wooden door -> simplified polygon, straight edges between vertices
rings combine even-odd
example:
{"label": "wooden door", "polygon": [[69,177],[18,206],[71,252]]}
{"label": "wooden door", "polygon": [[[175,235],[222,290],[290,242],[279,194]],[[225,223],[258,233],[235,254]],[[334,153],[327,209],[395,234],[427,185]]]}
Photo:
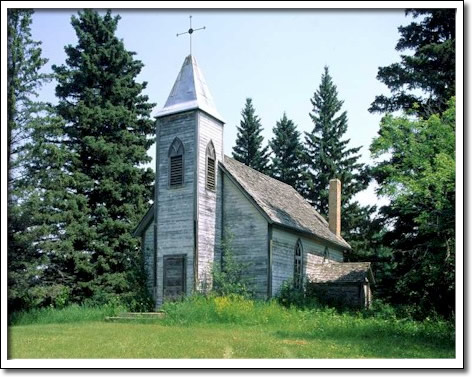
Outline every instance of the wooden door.
{"label": "wooden door", "polygon": [[185,294],[186,266],[186,260],[184,255],[177,255],[173,256],[164,256],[164,272],[163,277],[164,281],[163,285],[164,293],[164,301],[173,301],[181,298]]}

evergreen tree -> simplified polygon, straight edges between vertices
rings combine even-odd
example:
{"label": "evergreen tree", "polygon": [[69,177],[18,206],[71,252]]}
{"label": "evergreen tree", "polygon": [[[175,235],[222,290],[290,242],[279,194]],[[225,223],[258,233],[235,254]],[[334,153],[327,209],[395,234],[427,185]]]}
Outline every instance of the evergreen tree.
{"label": "evergreen tree", "polygon": [[75,193],[71,188],[79,177],[69,172],[66,167],[74,157],[64,139],[64,121],[54,114],[54,109],[49,109],[31,124],[32,128],[30,141],[24,146],[27,152],[28,162],[24,169],[24,174],[19,181],[19,188],[28,195],[20,202],[21,221],[26,229],[13,235],[14,242],[23,246],[23,250],[36,265],[37,269],[28,275],[28,290],[23,298],[25,305],[30,307],[47,306],[62,306],[72,301],[79,301],[89,292],[87,286],[93,275],[89,261],[90,254],[75,250],[75,244],[88,238],[90,229],[82,225],[87,223],[89,213],[86,197]]}
{"label": "evergreen tree", "polygon": [[[421,22],[413,22],[405,27],[398,27],[401,37],[396,46],[397,51],[413,50],[414,54],[402,55],[401,62],[379,68],[377,79],[386,84],[392,93],[391,97],[381,95],[376,97],[368,111],[384,113],[398,110],[415,111],[421,116],[427,117],[432,114],[444,111],[447,107],[447,102],[455,93],[455,9],[406,9],[406,15],[411,14],[415,18],[422,17]],[[419,89],[427,96],[423,97],[411,91]]]}
{"label": "evergreen tree", "polygon": [[342,140],[347,130],[347,112],[342,110],[343,101],[338,99],[337,89],[329,73],[328,67],[325,67],[321,80],[321,84],[311,100],[313,110],[310,116],[314,124],[313,133],[305,133],[304,168],[304,181],[303,194],[322,215],[328,215],[329,187],[329,179],[338,178],[341,182],[342,191],[341,198],[341,231],[343,236],[353,249],[353,253],[347,257],[351,260],[371,260],[383,256],[385,250],[371,241],[381,229],[377,221],[373,223],[371,219],[376,210],[376,206],[362,206],[353,198],[356,194],[367,188],[370,180],[369,170],[366,166],[358,161],[360,157],[358,153],[360,148],[348,148],[349,139]]}
{"label": "evergreen tree", "polygon": [[273,129],[274,137],[269,143],[273,154],[272,156],[271,175],[275,178],[290,185],[299,191],[300,188],[301,170],[302,166],[301,155],[303,147],[300,141],[300,134],[292,120],[288,119],[285,112],[280,120]]}
{"label": "evergreen tree", "polygon": [[236,145],[233,149],[233,158],[261,172],[265,173],[268,171],[269,155],[268,146],[262,148],[263,137],[261,133],[263,129],[260,122],[260,118],[255,113],[251,98],[247,98],[246,101],[245,106],[241,113],[242,117],[239,128],[237,127],[238,132],[237,136]]}
{"label": "evergreen tree", "polygon": [[144,65],[133,57],[134,53],[126,51],[123,41],[114,36],[120,16],[112,17],[110,10],[103,17],[93,10],[84,10],[72,18],[72,25],[79,41],[76,46],[67,45],[65,49],[67,56],[66,65],[53,66],[57,79],[56,95],[60,99],[56,111],[65,120],[64,141],[72,158],[63,166],[68,172],[67,190],[81,206],[84,216],[74,219],[75,223],[68,226],[65,240],[81,261],[86,260],[91,267],[82,266],[94,279],[77,287],[80,294],[93,296],[95,300],[107,300],[114,294],[134,296],[138,288],[137,271],[140,265],[138,242],[130,233],[148,207],[152,194],[154,175],[151,169],[141,167],[151,159],[146,153],[153,142],[154,123],[149,117],[153,106],[142,92],[147,83],[137,83],[136,78]]}
{"label": "evergreen tree", "polygon": [[21,237],[28,228],[31,214],[24,211],[23,203],[28,197],[28,192],[21,183],[25,178],[25,167],[29,165],[28,154],[26,146],[30,140],[34,124],[45,105],[35,100],[38,88],[48,79],[48,75],[40,73],[41,68],[48,62],[41,55],[40,42],[32,40],[31,27],[33,11],[28,9],[7,9],[7,177],[8,191],[7,200],[8,210],[7,214],[8,222],[7,230],[8,238],[8,305],[10,310],[25,309],[30,305],[29,293],[38,273],[38,267],[40,263],[40,255],[30,248],[31,239]]}
{"label": "evergreen tree", "polygon": [[28,9],[8,9],[7,18],[7,143],[8,187],[13,189],[12,185],[15,178],[15,173],[20,168],[23,158],[23,147],[31,131],[29,123],[34,116],[43,108],[43,104],[34,100],[37,95],[37,89],[48,79],[48,75],[40,73],[41,68],[46,64],[47,60],[41,57],[41,42],[32,40],[31,33],[31,27],[33,11]]}
{"label": "evergreen tree", "polygon": [[367,187],[369,180],[366,167],[358,161],[360,157],[358,153],[361,147],[353,148],[348,148],[349,139],[343,140],[344,135],[347,130],[347,111],[341,111],[343,102],[338,99],[337,89],[332,80],[327,67],[325,67],[321,80],[321,84],[311,100],[313,108],[310,116],[315,126],[311,133],[305,133],[305,144],[304,159],[306,164],[305,175],[306,186],[304,188],[304,196],[319,212],[326,215],[328,211],[329,185],[330,179],[339,178],[342,184],[342,205],[344,212],[342,229],[353,229],[348,219],[356,205],[352,200],[355,195]]}

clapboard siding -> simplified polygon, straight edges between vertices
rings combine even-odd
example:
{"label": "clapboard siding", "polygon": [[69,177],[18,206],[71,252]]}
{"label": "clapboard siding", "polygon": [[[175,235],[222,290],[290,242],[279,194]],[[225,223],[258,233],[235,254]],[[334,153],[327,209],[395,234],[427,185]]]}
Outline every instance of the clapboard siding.
{"label": "clapboard siding", "polygon": [[212,142],[214,147],[216,156],[215,167],[218,167],[218,162],[223,160],[223,124],[199,110],[198,115],[198,127],[199,149],[198,158],[199,162],[198,171],[198,279],[201,290],[208,290],[211,286],[211,269],[215,254],[215,249],[219,247],[221,236],[221,204],[216,203],[221,200],[221,195],[217,195],[219,188],[219,175],[215,174],[216,191],[206,189],[206,150],[209,143]]}
{"label": "clapboard siding", "polygon": [[[195,158],[196,152],[195,148],[196,132],[196,112],[192,111],[169,116],[159,119],[158,133],[158,145],[156,149],[159,163],[157,185],[158,189],[157,196],[158,207],[157,222],[157,243],[158,247],[157,270],[158,283],[157,296],[157,306],[161,305],[163,298],[163,257],[167,255],[186,254],[186,294],[193,292],[194,218],[194,206]],[[184,183],[182,187],[176,188],[169,188],[169,160],[168,156],[169,148],[176,136],[182,141],[184,148]]]}
{"label": "clapboard siding", "polygon": [[232,237],[232,241],[231,245],[236,261],[246,264],[244,277],[247,278],[253,290],[258,298],[267,298],[268,276],[268,225],[266,220],[256,208],[244,195],[238,187],[225,174],[224,179],[223,215],[224,237]]}
{"label": "clapboard siding", "polygon": [[143,233],[142,239],[143,261],[144,267],[144,271],[146,278],[146,287],[150,295],[155,296],[154,287],[154,265],[155,261],[154,252],[154,222],[150,222],[149,224]]}
{"label": "clapboard siding", "polygon": [[341,250],[336,249],[321,242],[282,228],[274,227],[272,234],[272,295],[277,296],[284,281],[293,279],[294,275],[294,259],[295,247],[298,239],[300,238],[303,246],[303,271],[304,281],[306,281],[306,275],[312,271],[314,263],[323,263],[325,248],[328,247],[328,258],[324,261],[331,262],[343,262],[343,254]]}

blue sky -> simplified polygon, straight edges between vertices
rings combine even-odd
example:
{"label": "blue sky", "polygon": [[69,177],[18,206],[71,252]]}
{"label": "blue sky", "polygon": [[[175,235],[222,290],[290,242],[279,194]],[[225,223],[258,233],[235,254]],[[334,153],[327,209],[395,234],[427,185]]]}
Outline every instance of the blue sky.
{"label": "blue sky", "polygon": [[[284,112],[297,124],[300,131],[312,131],[313,125],[308,115],[311,110],[310,99],[319,85],[324,66],[328,65],[349,119],[347,138],[351,139],[351,147],[362,146],[362,162],[371,162],[368,148],[379,127],[380,115],[366,111],[376,95],[389,93],[388,89],[376,79],[378,68],[400,60],[400,53],[394,49],[399,38],[398,27],[412,22],[402,9],[384,10],[233,10],[121,10],[113,11],[121,16],[116,35],[123,39],[127,49],[136,52],[136,58],[145,63],[138,80],[148,82],[146,93],[152,102],[157,103],[153,115],[164,104],[185,58],[189,52],[188,36],[176,37],[176,33],[188,30],[188,15],[193,14],[193,27],[206,26],[206,30],[195,32],[193,39],[193,52],[205,77],[219,112],[226,119],[224,142],[225,153],[230,155],[235,141],[241,110],[247,97],[251,97],[262,122],[265,142],[272,137],[272,129]],[[64,45],[76,43],[75,34],[70,23],[70,17],[78,12],[74,10],[46,10],[38,9],[33,17],[32,33],[34,39],[42,41],[43,56],[50,59],[44,70],[49,71],[52,64],[63,64],[65,60]],[[358,198],[364,204],[377,202],[372,187],[360,194]],[[54,102],[54,82],[41,89],[42,99]],[[153,147],[149,152],[154,157],[155,151]]]}

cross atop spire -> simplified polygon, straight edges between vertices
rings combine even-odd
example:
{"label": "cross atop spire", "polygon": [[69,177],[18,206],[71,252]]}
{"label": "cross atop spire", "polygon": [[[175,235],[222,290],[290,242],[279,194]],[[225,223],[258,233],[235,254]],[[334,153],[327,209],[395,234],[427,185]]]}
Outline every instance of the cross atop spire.
{"label": "cross atop spire", "polygon": [[206,28],[205,26],[195,29],[192,28],[192,17],[190,14],[189,19],[189,26],[190,24],[188,31],[176,34],[177,37],[181,35],[188,34],[189,34],[190,44],[190,56],[192,53],[192,36],[193,32],[200,30],[205,30]]}

